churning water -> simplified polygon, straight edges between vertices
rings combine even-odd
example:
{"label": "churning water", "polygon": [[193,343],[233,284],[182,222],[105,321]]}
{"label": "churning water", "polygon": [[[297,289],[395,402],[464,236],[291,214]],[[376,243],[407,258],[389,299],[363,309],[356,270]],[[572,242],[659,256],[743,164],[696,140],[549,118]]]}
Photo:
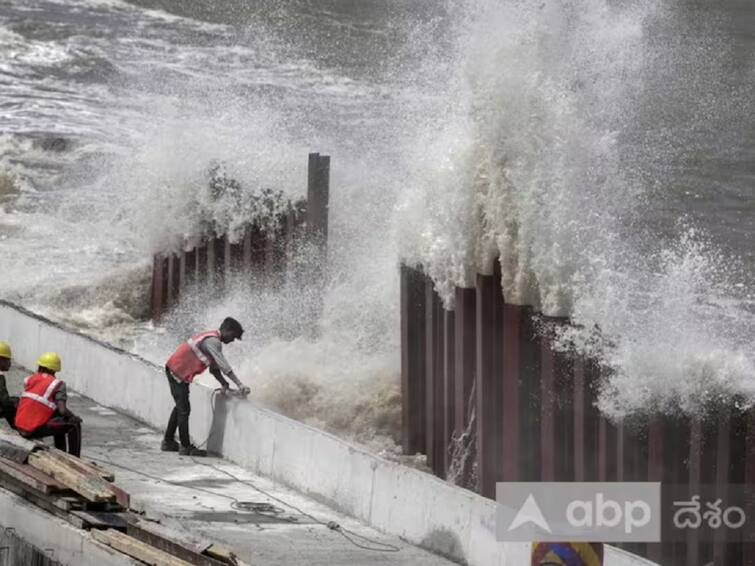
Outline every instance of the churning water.
{"label": "churning water", "polygon": [[[651,406],[699,411],[701,403],[725,393],[755,400],[755,253],[755,127],[755,7],[749,2],[712,3],[579,0],[557,3],[512,0],[448,2],[391,0],[220,2],[165,0],[0,1],[0,287],[1,295],[160,361],[185,334],[234,313],[246,323],[248,340],[228,348],[230,357],[258,397],[302,419],[369,439],[395,435],[398,422],[398,263],[422,263],[449,302],[451,289],[502,258],[506,300],[535,305],[548,315],[570,315],[578,325],[560,339],[599,358],[614,371],[603,395],[604,409],[616,414]],[[162,245],[173,245],[208,220],[234,223],[234,211],[209,204],[207,169],[218,162],[248,190],[267,187],[302,196],[309,150],[333,155],[328,283],[318,339],[303,333],[313,297],[305,284],[274,291],[238,285],[222,298],[198,292],[157,329],[144,321],[151,253]]]}

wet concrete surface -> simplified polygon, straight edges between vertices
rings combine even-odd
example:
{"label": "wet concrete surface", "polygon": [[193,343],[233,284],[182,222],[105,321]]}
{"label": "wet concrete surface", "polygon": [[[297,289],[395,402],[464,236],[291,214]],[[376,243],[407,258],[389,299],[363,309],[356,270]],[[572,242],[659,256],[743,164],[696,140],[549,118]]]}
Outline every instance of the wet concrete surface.
{"label": "wet concrete surface", "polygon": [[[134,420],[69,391],[71,409],[83,419],[83,457],[114,470],[116,477],[115,483],[131,494],[132,508],[144,513],[145,517],[180,532],[180,536],[221,544],[231,549],[244,561],[255,566],[401,565],[448,565],[452,562],[410,545],[395,537],[385,535],[298,493],[219,458],[193,458],[160,451],[161,433]],[[26,373],[13,369],[8,375],[8,388],[11,395],[18,395]],[[340,533],[325,526],[333,520],[351,533]],[[155,395],[170,395],[167,387],[156,391]],[[387,551],[394,546],[398,551]]]}

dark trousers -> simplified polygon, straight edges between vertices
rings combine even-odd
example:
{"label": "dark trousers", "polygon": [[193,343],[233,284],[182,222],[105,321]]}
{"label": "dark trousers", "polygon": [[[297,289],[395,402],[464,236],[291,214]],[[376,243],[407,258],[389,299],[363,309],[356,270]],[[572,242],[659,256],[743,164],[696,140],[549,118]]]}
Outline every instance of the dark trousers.
{"label": "dark trousers", "polygon": [[65,451],[79,458],[81,450],[81,422],[64,418],[56,413],[47,423],[28,435],[23,436],[28,439],[37,439],[50,436],[53,436],[55,448]]}
{"label": "dark trousers", "polygon": [[15,429],[15,417],[16,411],[19,401],[19,397],[12,397],[8,395],[5,376],[0,373],[0,416],[6,419],[6,420],[11,427]]}
{"label": "dark trousers", "polygon": [[166,375],[169,383],[171,394],[175,402],[175,406],[171,413],[165,433],[165,441],[175,441],[175,432],[178,427],[180,444],[185,447],[190,446],[189,425],[189,417],[191,408],[189,398],[189,384],[185,382],[178,382],[166,367]]}
{"label": "dark trousers", "polygon": [[0,414],[7,422],[11,428],[15,429],[15,416],[17,408],[19,401],[19,397],[8,397],[4,402],[0,403]]}

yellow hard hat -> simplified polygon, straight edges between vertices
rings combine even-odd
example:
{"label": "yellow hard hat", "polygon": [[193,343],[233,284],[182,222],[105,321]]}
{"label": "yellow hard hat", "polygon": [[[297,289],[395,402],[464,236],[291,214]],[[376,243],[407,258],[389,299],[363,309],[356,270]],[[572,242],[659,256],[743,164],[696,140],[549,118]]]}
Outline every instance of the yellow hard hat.
{"label": "yellow hard hat", "polygon": [[56,353],[52,352],[46,352],[41,355],[37,361],[37,365],[39,366],[56,372],[61,371],[62,366],[60,357]]}
{"label": "yellow hard hat", "polygon": [[0,341],[0,357],[5,358],[11,359],[12,358],[12,354],[10,345],[6,342]]}

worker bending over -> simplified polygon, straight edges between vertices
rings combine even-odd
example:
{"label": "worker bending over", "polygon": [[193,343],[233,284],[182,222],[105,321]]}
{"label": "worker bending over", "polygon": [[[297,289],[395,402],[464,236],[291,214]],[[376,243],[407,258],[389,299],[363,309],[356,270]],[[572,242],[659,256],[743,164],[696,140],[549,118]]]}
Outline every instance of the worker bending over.
{"label": "worker bending over", "polygon": [[38,366],[37,372],[24,380],[24,388],[15,417],[15,425],[20,434],[28,439],[36,439],[53,435],[55,447],[66,451],[66,439],[69,454],[79,457],[81,449],[81,419],[70,411],[67,406],[66,384],[54,376],[62,367],[60,358],[56,353],[49,352],[41,355],[37,362]]}
{"label": "worker bending over", "polygon": [[[207,369],[220,383],[224,392],[228,390],[229,386],[223,374],[233,381],[243,394],[248,394],[249,390],[238,379],[222,353],[222,345],[241,339],[244,331],[240,323],[231,317],[226,317],[218,330],[208,331],[195,335],[179,346],[166,363],[166,373],[175,406],[172,410],[161,447],[163,451],[177,451],[183,455],[206,456],[206,451],[193,446],[190,441],[189,428],[190,403],[189,398],[189,385],[196,377]],[[175,440],[176,428],[179,433],[180,446]]]}
{"label": "worker bending over", "polygon": [[18,402],[18,398],[9,396],[7,389],[5,376],[2,372],[8,371],[11,367],[12,357],[11,349],[8,343],[0,341],[0,416],[5,418],[9,425],[15,428],[15,415]]}

